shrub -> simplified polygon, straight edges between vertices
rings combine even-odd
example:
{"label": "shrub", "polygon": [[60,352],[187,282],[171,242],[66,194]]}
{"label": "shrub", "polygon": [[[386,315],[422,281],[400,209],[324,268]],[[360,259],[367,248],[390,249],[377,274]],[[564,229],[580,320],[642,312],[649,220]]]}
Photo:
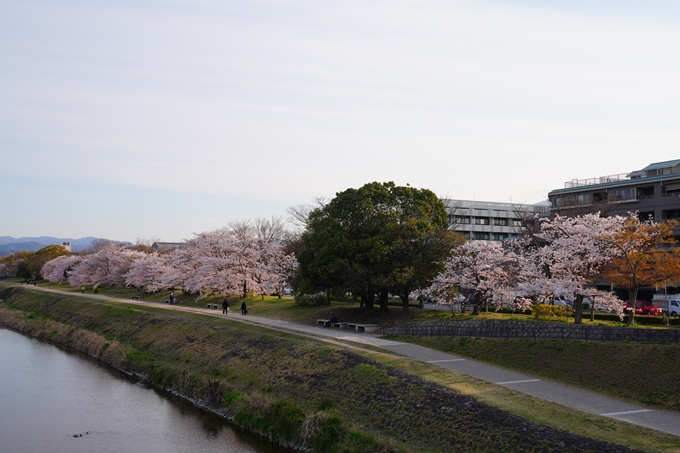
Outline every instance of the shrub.
{"label": "shrub", "polygon": [[302,294],[296,293],[294,299],[296,303],[300,305],[313,306],[319,306],[327,304],[326,293],[321,292],[314,294]]}
{"label": "shrub", "polygon": [[533,306],[534,311],[534,315],[536,319],[558,320],[562,319],[566,320],[568,312],[567,307],[563,306],[559,306],[548,304],[537,304]]}
{"label": "shrub", "polygon": [[305,419],[305,414],[303,409],[298,405],[293,402],[286,400],[282,400],[271,404],[271,428],[276,438],[284,441],[288,441],[298,444],[301,439],[300,431]]}
{"label": "shrub", "polygon": [[305,419],[301,427],[302,437],[305,445],[312,447],[312,451],[317,452],[327,452],[332,451],[332,447],[338,444],[346,435],[347,431],[341,418],[333,412],[329,413],[321,411]]}

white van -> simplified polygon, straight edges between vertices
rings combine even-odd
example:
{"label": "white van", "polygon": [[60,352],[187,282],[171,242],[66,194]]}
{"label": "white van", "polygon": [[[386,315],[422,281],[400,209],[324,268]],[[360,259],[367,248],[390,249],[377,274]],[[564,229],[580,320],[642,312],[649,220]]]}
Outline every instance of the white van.
{"label": "white van", "polygon": [[680,299],[669,299],[667,302],[668,313],[669,315],[674,317],[680,315]]}

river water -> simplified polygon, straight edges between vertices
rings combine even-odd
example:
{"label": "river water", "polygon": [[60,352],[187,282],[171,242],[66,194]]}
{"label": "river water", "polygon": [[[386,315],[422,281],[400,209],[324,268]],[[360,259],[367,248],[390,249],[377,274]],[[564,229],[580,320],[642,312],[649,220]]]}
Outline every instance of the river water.
{"label": "river water", "polygon": [[119,452],[170,453],[178,452],[218,453],[270,453],[287,451],[240,430],[218,417],[198,409],[186,401],[151,388],[86,355],[68,350],[0,328],[0,453],[38,453]]}

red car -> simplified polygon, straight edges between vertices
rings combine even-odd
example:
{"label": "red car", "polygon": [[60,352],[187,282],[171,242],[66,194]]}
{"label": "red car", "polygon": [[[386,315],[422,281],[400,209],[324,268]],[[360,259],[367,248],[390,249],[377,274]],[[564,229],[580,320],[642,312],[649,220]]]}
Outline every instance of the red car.
{"label": "red car", "polygon": [[[662,316],[662,309],[648,301],[637,300],[635,308],[635,314],[642,315]],[[624,301],[624,313],[629,313],[630,309],[629,301]]]}

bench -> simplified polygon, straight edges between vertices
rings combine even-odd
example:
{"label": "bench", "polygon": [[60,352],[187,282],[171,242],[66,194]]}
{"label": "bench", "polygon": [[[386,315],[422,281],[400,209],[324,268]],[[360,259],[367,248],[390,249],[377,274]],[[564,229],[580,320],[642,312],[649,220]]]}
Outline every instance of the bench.
{"label": "bench", "polygon": [[132,299],[140,300],[138,299],[142,298],[138,295],[132,295],[131,298]]}
{"label": "bench", "polygon": [[348,326],[349,329],[353,329],[357,332],[359,332],[372,333],[377,331],[383,327],[379,325],[349,323]]}
{"label": "bench", "polygon": [[[342,330],[346,330],[351,329],[357,332],[373,333],[382,328],[380,325],[362,324],[343,322],[332,323],[330,327],[336,327]],[[317,324],[323,326],[328,322],[328,319],[317,319]]]}
{"label": "bench", "polygon": [[220,305],[213,303],[207,303],[206,305],[206,309],[207,308],[217,309],[220,308]]}
{"label": "bench", "polygon": [[[338,322],[336,323],[331,323],[331,327],[335,327],[341,329],[347,329],[348,327],[348,323],[344,322]],[[317,324],[320,325],[325,326],[325,325],[328,321],[328,319],[317,319]]]}

